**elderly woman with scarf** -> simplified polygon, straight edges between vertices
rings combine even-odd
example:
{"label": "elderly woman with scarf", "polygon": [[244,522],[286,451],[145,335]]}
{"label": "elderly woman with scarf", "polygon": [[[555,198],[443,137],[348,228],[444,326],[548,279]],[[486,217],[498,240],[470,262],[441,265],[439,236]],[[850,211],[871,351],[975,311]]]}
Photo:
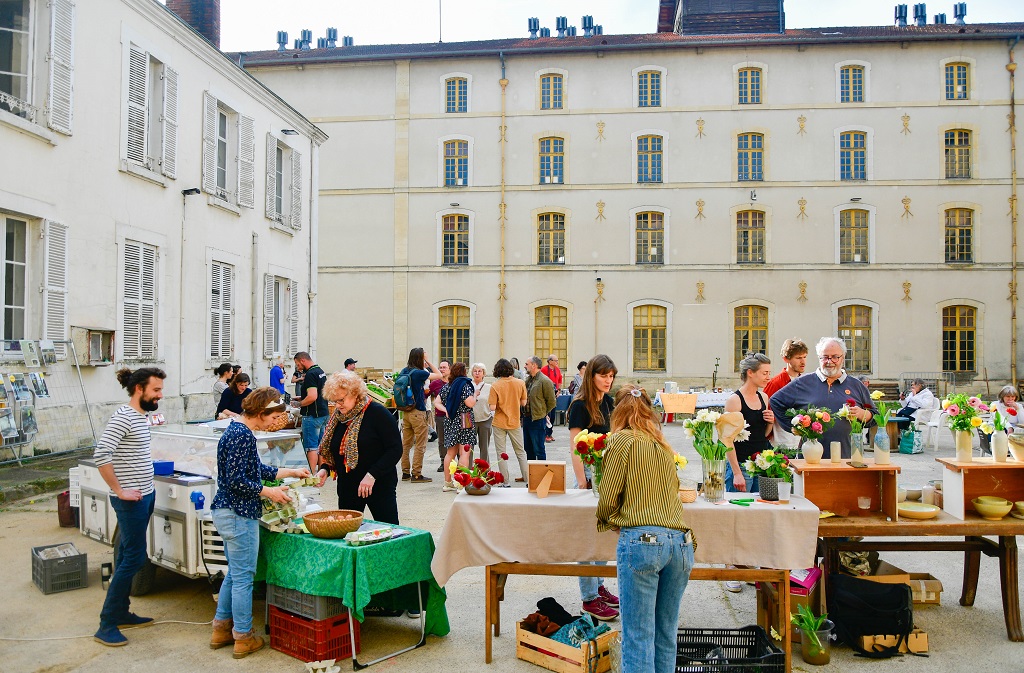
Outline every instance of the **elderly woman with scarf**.
{"label": "elderly woman with scarf", "polygon": [[337,473],[338,508],[363,512],[368,505],[374,521],[399,525],[396,489],[398,481],[396,466],[402,455],[402,441],[395,417],[382,405],[369,399],[367,387],[359,376],[349,371],[331,373],[324,385],[323,392],[326,399],[337,406],[328,421],[316,457],[318,467],[317,476],[322,487],[330,471]]}
{"label": "elderly woman with scarf", "polygon": [[457,491],[457,487],[452,480],[450,469],[451,461],[458,455],[459,464],[467,468],[471,447],[475,446],[477,437],[474,426],[472,409],[476,403],[473,382],[467,375],[466,363],[458,362],[451,366],[449,383],[446,383],[435,400],[435,407],[444,414],[443,436],[446,450],[443,466],[445,481],[442,491],[447,492]]}

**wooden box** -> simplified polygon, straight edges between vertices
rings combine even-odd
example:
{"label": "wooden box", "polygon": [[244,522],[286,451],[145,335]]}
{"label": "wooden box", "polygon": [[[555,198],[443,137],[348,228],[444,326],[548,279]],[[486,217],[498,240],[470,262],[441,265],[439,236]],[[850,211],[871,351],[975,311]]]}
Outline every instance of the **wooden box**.
{"label": "wooden box", "polygon": [[[609,631],[597,637],[596,652],[589,642],[575,648],[531,632],[522,628],[522,622],[516,622],[517,658],[559,673],[606,673],[611,670],[610,650],[612,639],[619,636],[619,631]],[[597,658],[596,667],[591,666],[593,657]]]}
{"label": "wooden box", "polygon": [[[820,509],[830,511],[841,517],[854,516],[865,516],[881,514],[897,521],[897,477],[901,469],[893,464],[880,465],[867,461],[867,468],[853,468],[848,459],[836,464],[826,460],[816,464],[809,464],[804,459],[793,459],[790,464],[795,468],[794,485],[794,494],[808,499]],[[862,496],[871,496],[871,509],[861,510],[858,506],[858,498]]]}
{"label": "wooden box", "polygon": [[533,460],[528,462],[528,492],[537,492],[548,472],[552,472],[552,477],[546,489],[546,494],[560,494],[566,492],[566,471],[567,465],[565,461],[549,461]]}
{"label": "wooden box", "polygon": [[1024,464],[1011,460],[997,464],[992,457],[976,458],[971,463],[961,463],[952,458],[935,458],[943,466],[942,503],[943,510],[956,518],[964,520],[968,514],[977,515],[971,501],[979,496],[999,496],[1011,501],[1024,500]]}
{"label": "wooden box", "polygon": [[[913,652],[916,653],[924,653],[928,652],[928,636],[926,632],[915,627],[906,641],[900,645],[899,651],[903,653]],[[863,649],[870,651],[874,645],[886,646],[890,647],[895,645],[897,640],[897,636],[889,635],[876,635],[874,636],[863,636],[861,640],[861,645]]]}

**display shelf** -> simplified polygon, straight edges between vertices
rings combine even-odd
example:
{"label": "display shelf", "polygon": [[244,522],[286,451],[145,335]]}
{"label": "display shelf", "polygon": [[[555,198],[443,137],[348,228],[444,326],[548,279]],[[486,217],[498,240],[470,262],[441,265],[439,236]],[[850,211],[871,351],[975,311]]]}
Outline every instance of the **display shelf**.
{"label": "display shelf", "polygon": [[952,458],[935,458],[943,467],[943,510],[956,518],[963,520],[970,513],[975,513],[972,500],[980,496],[999,496],[1011,501],[1024,500],[1024,463],[1009,459],[1005,462],[995,462],[992,457],[976,458],[970,462],[959,462]]}
{"label": "display shelf", "polygon": [[[795,469],[794,484],[794,494],[808,499],[820,509],[830,511],[840,516],[869,516],[875,513],[880,513],[896,521],[898,517],[897,508],[897,476],[900,472],[900,467],[892,464],[878,465],[869,460],[865,462],[868,467],[854,468],[847,459],[837,464],[828,461],[812,464],[803,459],[793,459],[790,464]],[[864,511],[858,507],[858,497],[871,496],[870,508]]]}

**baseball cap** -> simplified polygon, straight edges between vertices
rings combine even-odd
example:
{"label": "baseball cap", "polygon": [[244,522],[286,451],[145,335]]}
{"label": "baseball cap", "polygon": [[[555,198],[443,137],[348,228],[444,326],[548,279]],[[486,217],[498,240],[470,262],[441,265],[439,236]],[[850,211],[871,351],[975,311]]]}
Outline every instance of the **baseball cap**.
{"label": "baseball cap", "polygon": [[357,360],[350,358],[349,358],[345,360],[344,364],[345,368],[352,364],[356,364]]}

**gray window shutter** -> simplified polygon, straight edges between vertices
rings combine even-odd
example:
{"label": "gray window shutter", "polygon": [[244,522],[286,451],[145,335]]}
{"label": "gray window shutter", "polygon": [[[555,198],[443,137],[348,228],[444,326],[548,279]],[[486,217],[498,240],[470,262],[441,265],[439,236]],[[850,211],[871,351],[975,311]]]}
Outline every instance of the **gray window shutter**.
{"label": "gray window shutter", "polygon": [[[67,279],[68,251],[67,242],[68,234],[66,225],[47,220],[44,225],[45,249],[43,295],[43,334],[45,339],[56,341],[66,341],[68,323],[67,308],[68,284]],[[66,345],[58,342],[55,347],[58,358],[66,358]]]}
{"label": "gray window shutter", "polygon": [[271,274],[264,274],[264,357],[271,358],[274,354],[275,326],[275,308],[274,293],[275,277]]}
{"label": "gray window shutter", "polygon": [[126,159],[135,164],[148,166],[149,80],[149,55],[146,51],[138,49],[134,44],[129,47],[127,107],[127,136]]}
{"label": "gray window shutter", "polygon": [[278,144],[277,140],[272,134],[268,133],[266,139],[266,196],[265,194],[266,218],[273,220],[278,220],[278,215],[276,207],[276,168],[277,148]]}
{"label": "gray window shutter", "polygon": [[292,356],[299,351],[299,285],[297,281],[291,280],[289,284],[289,299],[290,303],[289,312],[289,355]]}
{"label": "gray window shutter", "polygon": [[204,92],[203,133],[202,178],[202,190],[215,196],[217,193],[217,130],[218,100],[208,92]]}
{"label": "gray window shutter", "polygon": [[295,150],[291,150],[291,171],[292,175],[291,194],[290,222],[293,229],[301,229],[302,221],[302,173],[301,154]]}
{"label": "gray window shutter", "polygon": [[178,123],[178,72],[164,64],[163,71],[163,112],[161,121],[163,125],[162,144],[161,171],[164,175],[172,179],[176,178],[177,131]]}
{"label": "gray window shutter", "polygon": [[254,119],[243,115],[239,115],[239,172],[238,205],[243,207],[254,208],[254,163],[255,159],[254,136]]}
{"label": "gray window shutter", "polygon": [[50,44],[47,59],[49,66],[49,78],[46,108],[48,127],[67,136],[72,134],[73,107],[74,35],[74,3],[70,0],[51,0]]}

